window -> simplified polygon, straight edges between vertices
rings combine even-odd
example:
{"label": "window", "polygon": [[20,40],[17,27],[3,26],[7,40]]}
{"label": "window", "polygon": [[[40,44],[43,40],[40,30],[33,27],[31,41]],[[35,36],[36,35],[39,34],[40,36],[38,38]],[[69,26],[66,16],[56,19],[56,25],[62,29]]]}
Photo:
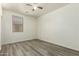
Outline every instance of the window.
{"label": "window", "polygon": [[13,14],[12,19],[12,32],[23,32],[23,17],[15,16]]}

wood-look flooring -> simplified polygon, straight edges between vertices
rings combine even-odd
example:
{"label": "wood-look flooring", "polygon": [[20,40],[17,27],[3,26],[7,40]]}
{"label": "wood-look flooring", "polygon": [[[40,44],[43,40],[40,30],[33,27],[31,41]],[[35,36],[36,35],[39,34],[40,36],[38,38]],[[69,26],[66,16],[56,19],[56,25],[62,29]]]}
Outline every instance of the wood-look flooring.
{"label": "wood-look flooring", "polygon": [[53,44],[39,40],[28,40],[30,41],[26,41],[15,43],[4,45],[3,44],[2,48],[0,52],[0,56],[79,56],[79,52],[71,49],[66,48]]}

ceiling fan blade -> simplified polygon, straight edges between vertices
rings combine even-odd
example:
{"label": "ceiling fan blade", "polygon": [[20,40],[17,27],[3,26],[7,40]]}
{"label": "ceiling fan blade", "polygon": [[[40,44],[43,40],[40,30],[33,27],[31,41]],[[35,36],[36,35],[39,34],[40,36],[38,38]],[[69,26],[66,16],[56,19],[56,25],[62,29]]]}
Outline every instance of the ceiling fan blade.
{"label": "ceiling fan blade", "polygon": [[32,11],[35,11],[35,9],[32,9]]}
{"label": "ceiling fan blade", "polygon": [[32,6],[31,4],[27,4],[25,5]]}
{"label": "ceiling fan blade", "polygon": [[43,7],[38,7],[39,9],[43,9]]}

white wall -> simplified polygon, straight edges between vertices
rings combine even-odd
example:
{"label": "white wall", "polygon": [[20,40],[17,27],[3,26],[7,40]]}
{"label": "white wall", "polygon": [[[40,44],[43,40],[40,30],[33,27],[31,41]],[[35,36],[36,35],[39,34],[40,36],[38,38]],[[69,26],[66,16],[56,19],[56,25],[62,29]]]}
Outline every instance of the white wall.
{"label": "white wall", "polygon": [[1,49],[1,22],[2,10],[1,3],[0,5],[0,51]]}
{"label": "white wall", "polygon": [[79,4],[70,4],[57,10],[52,12],[39,17],[38,22],[38,38],[42,40],[43,40],[56,44],[66,47],[77,50],[79,51]]}
{"label": "white wall", "polygon": [[[2,44],[12,43],[15,42],[27,40],[34,39],[36,38],[36,19],[32,17],[28,16],[27,16],[13,12],[5,10],[3,10],[2,23]],[[12,15],[20,16],[24,18],[23,22],[24,22],[23,26],[25,27],[23,29],[25,30],[22,32],[12,32]]]}

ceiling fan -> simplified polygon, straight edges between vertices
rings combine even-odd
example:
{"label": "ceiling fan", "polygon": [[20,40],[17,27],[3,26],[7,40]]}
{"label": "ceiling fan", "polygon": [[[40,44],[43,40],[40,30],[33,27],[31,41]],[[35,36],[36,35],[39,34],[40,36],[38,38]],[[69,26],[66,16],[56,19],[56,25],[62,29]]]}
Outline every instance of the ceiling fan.
{"label": "ceiling fan", "polygon": [[28,6],[32,6],[33,7],[32,11],[35,11],[37,8],[42,10],[44,8],[42,7],[41,7],[37,4],[25,4]]}

